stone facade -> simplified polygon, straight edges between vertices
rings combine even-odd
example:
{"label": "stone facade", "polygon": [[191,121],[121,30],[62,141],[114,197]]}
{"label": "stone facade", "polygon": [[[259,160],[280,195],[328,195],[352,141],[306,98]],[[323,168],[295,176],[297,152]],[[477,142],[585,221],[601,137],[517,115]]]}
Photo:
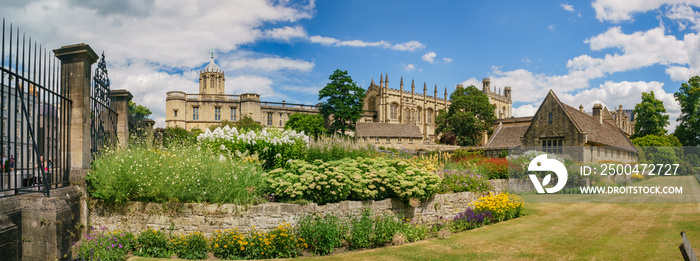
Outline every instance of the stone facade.
{"label": "stone facade", "polygon": [[[103,227],[112,230],[119,229],[136,232],[146,228],[158,229],[167,231],[172,225],[174,233],[187,233],[195,231],[200,231],[207,235],[218,229],[226,229],[237,228],[242,231],[248,231],[254,227],[266,231],[276,228],[280,223],[285,222],[294,224],[301,216],[314,213],[329,213],[344,216],[360,212],[364,207],[368,207],[377,212],[390,211],[407,218],[414,219],[420,218],[429,220],[439,217],[452,217],[458,213],[464,211],[470,203],[488,193],[463,192],[451,194],[440,194],[413,207],[402,201],[393,199],[388,199],[376,201],[346,201],[321,205],[313,203],[303,205],[283,203],[269,203],[253,206],[244,206],[229,204],[169,203],[164,204],[131,202],[117,209],[106,207],[99,203],[94,204],[90,217],[92,226]],[[507,188],[507,180],[491,180],[494,187],[493,193],[500,193]]]}
{"label": "stone facade", "polygon": [[166,127],[180,127],[189,130],[196,128],[205,129],[209,126],[217,124],[223,121],[237,122],[244,116],[250,117],[264,126],[270,127],[283,128],[290,115],[294,113],[313,114],[318,114],[319,105],[309,105],[280,102],[271,102],[261,101],[259,94],[247,93],[239,95],[231,95],[225,94],[225,73],[215,64],[213,56],[211,62],[200,72],[199,87],[199,94],[189,94],[178,91],[168,92],[166,98]]}
{"label": "stone facade", "polygon": [[587,114],[582,108],[576,109],[561,102],[551,89],[535,114],[529,126],[521,137],[521,146],[528,147],[553,153],[566,154],[575,160],[585,162],[597,162],[607,160],[622,162],[638,162],[638,153],[624,131],[615,123],[607,110],[600,104],[596,104],[593,108],[591,115]]}
{"label": "stone facade", "polygon": [[[404,89],[403,77],[401,78],[398,89],[388,87],[389,83],[388,76],[380,75],[380,84],[376,85],[373,78],[366,92],[363,109],[365,112],[360,122],[376,122],[398,124],[407,124],[419,126],[423,139],[428,141],[435,140],[435,119],[439,110],[443,109],[447,110],[451,102],[448,98],[446,87],[442,98],[438,97],[437,85],[434,88],[433,96],[427,95],[427,85],[424,81],[423,92],[418,94],[415,89],[415,83],[412,79],[410,92]],[[503,93],[490,90],[490,81],[487,77],[483,82],[483,91],[489,98],[489,102],[495,106],[495,114],[499,119],[511,117],[512,112],[511,87],[506,87]],[[462,88],[461,84],[456,87]]]}

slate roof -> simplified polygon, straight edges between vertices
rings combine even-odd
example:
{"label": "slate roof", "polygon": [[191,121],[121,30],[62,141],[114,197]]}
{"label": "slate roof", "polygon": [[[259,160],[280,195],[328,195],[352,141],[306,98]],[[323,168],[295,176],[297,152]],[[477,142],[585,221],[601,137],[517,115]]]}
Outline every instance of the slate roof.
{"label": "slate roof", "polygon": [[552,92],[553,97],[561,105],[568,117],[569,117],[580,132],[586,132],[587,136],[588,142],[592,142],[615,147],[620,147],[624,149],[636,151],[633,147],[634,146],[628,138],[623,133],[621,129],[605,121],[602,123],[594,117],[575,108],[561,102],[556,95]]}
{"label": "slate roof", "polygon": [[356,123],[356,128],[355,133],[356,137],[390,137],[413,138],[421,138],[423,137],[418,126],[414,125],[404,124],[381,123],[369,122],[361,123]]}
{"label": "slate roof", "polygon": [[516,126],[500,125],[494,129],[494,134],[490,140],[486,147],[490,148],[503,147],[516,147],[522,145],[521,138],[525,133],[529,126],[530,125],[518,125]]}

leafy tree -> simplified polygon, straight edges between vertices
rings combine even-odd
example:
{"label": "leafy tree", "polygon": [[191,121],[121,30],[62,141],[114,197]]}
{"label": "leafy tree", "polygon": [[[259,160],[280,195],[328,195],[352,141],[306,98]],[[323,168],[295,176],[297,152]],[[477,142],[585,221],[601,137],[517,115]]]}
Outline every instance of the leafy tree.
{"label": "leafy tree", "polygon": [[244,115],[235,125],[239,132],[247,132],[251,130],[255,131],[259,131],[263,129],[263,126],[258,122],[253,119],[247,115]]}
{"label": "leafy tree", "polygon": [[128,106],[129,119],[127,120],[133,124],[138,124],[140,121],[145,119],[153,113],[147,107],[140,105],[139,105],[132,101],[129,101]]}
{"label": "leafy tree", "polygon": [[328,79],[332,81],[326,85],[323,89],[319,91],[319,100],[328,99],[321,104],[320,113],[325,118],[330,118],[331,122],[329,130],[332,133],[339,131],[344,135],[346,130],[354,130],[355,124],[362,116],[363,110],[363,103],[365,96],[364,90],[356,85],[346,71],[342,71],[338,68]]}
{"label": "leafy tree", "polygon": [[474,146],[479,144],[481,137],[485,131],[491,131],[493,122],[496,118],[494,111],[495,107],[488,102],[488,97],[474,86],[471,85],[465,88],[458,88],[449,96],[452,101],[447,112],[441,111],[436,118],[436,135],[448,133],[453,133],[456,137],[456,144],[463,146]]}
{"label": "leafy tree", "polygon": [[680,146],[680,141],[675,136],[671,135],[659,135],[649,134],[651,135],[646,135],[642,137],[639,137],[632,139],[632,143],[636,146],[648,147],[655,146]]}
{"label": "leafy tree", "polygon": [[681,104],[681,115],[677,120],[681,122],[677,127],[674,134],[684,146],[696,146],[700,145],[700,110],[698,109],[700,106],[700,76],[694,76],[688,80],[688,82],[681,85],[678,92],[674,93],[675,99]]}
{"label": "leafy tree", "polygon": [[665,135],[668,131],[664,128],[669,125],[669,115],[663,114],[667,112],[662,101],[656,98],[653,91],[648,93],[644,92],[642,94],[642,99],[640,103],[636,104],[634,111],[636,118],[635,128],[634,133],[631,138],[642,137],[649,135]]}
{"label": "leafy tree", "polygon": [[324,120],[322,116],[317,114],[307,114],[295,113],[289,116],[289,120],[285,124],[285,129],[291,129],[297,131],[304,131],[308,135],[312,136],[317,137],[321,135],[327,131],[324,125]]}
{"label": "leafy tree", "polygon": [[163,136],[163,146],[168,147],[175,145],[190,145],[196,142],[196,136],[192,133],[188,132],[186,129],[179,127],[168,127],[164,129]]}

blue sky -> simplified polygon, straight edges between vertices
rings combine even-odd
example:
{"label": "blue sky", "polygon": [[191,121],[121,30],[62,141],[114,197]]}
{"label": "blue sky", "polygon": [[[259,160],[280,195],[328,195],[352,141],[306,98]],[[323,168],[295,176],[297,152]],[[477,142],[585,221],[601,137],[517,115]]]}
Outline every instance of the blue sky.
{"label": "blue sky", "polygon": [[610,107],[632,108],[640,100],[641,92],[652,91],[664,102],[671,117],[673,130],[680,109],[672,95],[685,80],[700,73],[700,2],[674,0],[592,1],[323,1],[276,1],[252,0],[230,1],[110,0],[106,1],[48,0],[18,1],[0,0],[2,16],[51,48],[82,42],[89,43],[97,52],[106,51],[113,89],[126,89],[134,93],[134,101],[150,107],[159,126],[164,126],[165,92],[175,90],[195,93],[198,89],[198,71],[208,63],[211,50],[215,49],[216,63],[226,72],[226,92],[232,94],[258,92],[267,100],[314,104],[318,102],[317,91],[328,82],[327,78],[336,69],[347,70],[356,82],[366,88],[373,77],[377,82],[381,74],[389,74],[390,87],[398,89],[401,76],[408,91],[413,78],[416,82],[416,92],[422,92],[423,82],[427,83],[430,96],[437,84],[440,97],[454,90],[456,84],[473,84],[480,88],[482,78],[491,77],[492,86],[513,88],[514,112],[516,116],[532,115],[548,90],[553,89],[564,102],[576,107],[581,103],[589,111],[594,103],[601,102]]}

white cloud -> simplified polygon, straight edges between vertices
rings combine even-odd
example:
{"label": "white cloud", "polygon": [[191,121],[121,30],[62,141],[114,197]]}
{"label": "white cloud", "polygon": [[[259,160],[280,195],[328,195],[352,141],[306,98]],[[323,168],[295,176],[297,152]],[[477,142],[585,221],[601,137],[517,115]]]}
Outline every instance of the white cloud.
{"label": "white cloud", "polygon": [[391,49],[401,51],[408,51],[412,52],[419,49],[423,49],[425,46],[421,43],[417,41],[411,41],[404,43],[396,44],[391,47]]}
{"label": "white cloud", "polygon": [[309,39],[312,43],[319,43],[323,45],[332,45],[337,43],[341,41],[340,40],[330,37],[325,37],[317,35],[316,35],[309,37]]}
{"label": "white cloud", "polygon": [[575,10],[571,4],[566,4],[562,3],[560,6],[566,11],[571,12],[575,12]]}
{"label": "white cloud", "polygon": [[318,43],[327,46],[340,46],[363,47],[376,47],[389,48],[393,50],[402,51],[408,51],[412,52],[416,50],[424,48],[423,44],[417,41],[411,41],[404,43],[396,44],[392,45],[392,44],[383,40],[378,41],[374,42],[368,42],[361,40],[350,40],[342,41],[338,39],[331,37],[327,37],[316,35],[309,37],[309,41],[313,43]]}
{"label": "white cloud", "polygon": [[547,28],[549,29],[547,30],[554,32],[556,27],[556,25],[552,24],[550,24]]}
{"label": "white cloud", "polygon": [[261,95],[261,99],[270,98],[283,98],[287,97],[275,92],[272,87],[273,81],[267,77],[255,76],[244,75],[240,76],[231,77],[225,81],[228,89],[230,93],[236,94],[251,93],[256,93]]}
{"label": "white cloud", "polygon": [[272,30],[267,30],[263,32],[264,36],[269,38],[283,40],[288,42],[291,38],[306,38],[307,34],[303,27],[299,26],[293,26],[295,27],[288,26],[283,27],[271,29]]}
{"label": "white cloud", "polygon": [[416,68],[416,66],[412,64],[409,64],[405,66],[404,69],[405,71],[410,72],[415,70]]}
{"label": "white cloud", "polygon": [[666,15],[669,19],[676,20],[679,26],[679,31],[685,30],[687,25],[691,25],[691,28],[697,32],[700,32],[700,13],[693,10],[691,6],[685,5],[674,5],[667,11]]}
{"label": "white cloud", "polygon": [[536,112],[539,106],[539,103],[535,104],[526,104],[516,108],[513,108],[513,116],[516,117],[524,117],[533,116]]}
{"label": "white cloud", "polygon": [[454,60],[452,58],[448,58],[447,57],[443,58],[443,61],[446,63],[450,63]]}
{"label": "white cloud", "polygon": [[677,0],[630,0],[626,1],[610,0],[596,0],[592,5],[596,13],[596,17],[600,22],[605,21],[618,22],[632,20],[632,15],[635,13],[643,13],[648,11],[657,9],[664,5],[677,5],[681,4],[700,7],[700,2],[695,1]]}
{"label": "white cloud", "polygon": [[436,53],[434,52],[429,52],[425,54],[420,58],[423,60],[429,63],[433,63],[434,61],[435,56],[436,58]]}

